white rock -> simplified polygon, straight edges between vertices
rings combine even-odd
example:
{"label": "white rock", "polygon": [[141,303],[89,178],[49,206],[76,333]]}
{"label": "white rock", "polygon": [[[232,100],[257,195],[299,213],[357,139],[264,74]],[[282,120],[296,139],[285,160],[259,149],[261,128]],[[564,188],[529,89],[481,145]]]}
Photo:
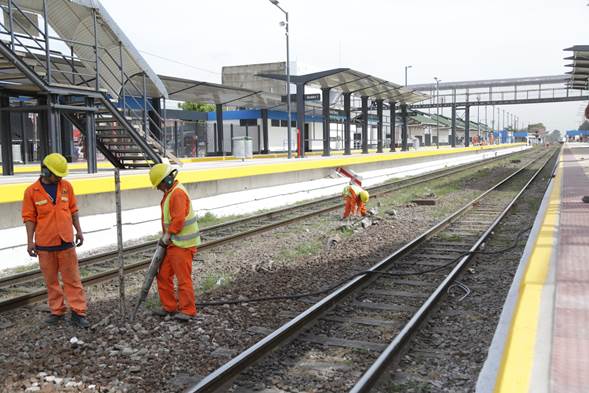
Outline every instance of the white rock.
{"label": "white rock", "polygon": [[69,340],[70,344],[76,344],[80,341],[76,338],[78,337],[73,336],[75,337],[73,337]]}
{"label": "white rock", "polygon": [[54,382],[56,378],[55,376],[49,375],[44,378],[46,382]]}
{"label": "white rock", "polygon": [[96,385],[89,385],[86,387],[90,390],[94,390],[96,389]]}
{"label": "white rock", "polygon": [[74,381],[70,381],[65,384],[66,389],[67,388],[72,388],[78,386],[76,382]]}
{"label": "white rock", "polygon": [[37,375],[37,377],[42,378],[46,377],[48,374],[44,372],[39,372]]}
{"label": "white rock", "polygon": [[59,385],[63,383],[63,378],[55,377],[54,382],[55,384]]}

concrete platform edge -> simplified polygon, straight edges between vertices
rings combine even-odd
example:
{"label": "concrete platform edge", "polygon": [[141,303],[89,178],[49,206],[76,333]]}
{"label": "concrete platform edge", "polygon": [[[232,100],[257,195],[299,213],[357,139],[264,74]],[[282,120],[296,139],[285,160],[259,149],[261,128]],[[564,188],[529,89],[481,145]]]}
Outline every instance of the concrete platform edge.
{"label": "concrete platform edge", "polygon": [[[513,326],[522,290],[523,282],[531,262],[531,257],[535,248],[550,207],[553,192],[556,186],[560,195],[562,183],[552,179],[543,198],[532,228],[512,284],[506,298],[500,318],[485,362],[477,380],[475,393],[492,393],[500,391],[498,385],[502,370],[503,363],[506,357]],[[548,362],[551,342],[552,313],[552,305],[554,301],[554,295],[555,259],[557,255],[556,247],[551,251],[549,273],[541,295],[540,320],[547,320],[551,322],[539,324],[534,345],[534,349],[544,353],[543,358],[545,362],[535,362],[531,371],[532,376],[528,381],[524,381],[524,385],[529,385],[530,389],[519,390],[514,386],[512,392],[526,392],[543,393],[548,391],[548,374],[549,366]],[[557,176],[562,176],[562,171],[558,170]]]}

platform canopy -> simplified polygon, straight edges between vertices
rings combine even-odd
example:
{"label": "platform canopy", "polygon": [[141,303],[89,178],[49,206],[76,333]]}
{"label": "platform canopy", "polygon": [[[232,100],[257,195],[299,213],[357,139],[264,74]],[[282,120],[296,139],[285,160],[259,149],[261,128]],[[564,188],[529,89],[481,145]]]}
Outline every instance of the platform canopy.
{"label": "platform canopy", "polygon": [[234,106],[261,109],[271,108],[281,104],[281,99],[279,95],[269,93],[208,82],[198,81],[167,76],[159,76],[168,91],[170,100],[185,101],[204,103],[230,105]]}
{"label": "platform canopy", "polygon": [[[121,29],[98,0],[48,0],[47,5],[48,24],[57,34],[59,38],[52,38],[50,44],[54,51],[64,47],[72,49],[76,60],[76,64],[82,64],[83,72],[88,80],[92,79],[95,74],[94,31],[94,17],[93,10],[96,10],[98,43],[99,49],[99,61],[100,87],[108,92],[112,97],[119,97],[121,86],[121,73],[119,67],[121,56],[123,60],[122,64],[125,74],[130,75],[144,73],[157,90],[157,96],[167,97],[166,88],[158,77]],[[43,1],[37,0],[15,0],[12,5],[30,13],[28,18],[21,18],[20,24],[16,28],[25,29],[30,33],[39,37],[41,33],[37,26],[40,22],[38,16],[44,16]],[[1,5],[7,6],[8,0],[0,0]],[[66,48],[65,53],[70,53]]]}
{"label": "platform canopy", "polygon": [[573,69],[566,73],[570,75],[570,78],[567,83],[567,86],[574,89],[580,89],[585,90],[589,89],[589,45],[577,45],[563,50],[568,51],[572,51],[573,55],[564,59],[567,60],[572,60],[572,63],[565,66]]}
{"label": "platform canopy", "polygon": [[[304,75],[297,75],[291,76],[292,83],[303,83],[307,86],[314,87],[334,89],[338,90],[344,93],[350,93],[359,96],[367,96],[375,100],[384,100],[410,104],[427,99],[428,95],[408,89],[398,84],[358,71],[347,68],[340,68]],[[286,76],[282,74],[260,74],[259,76],[273,79],[286,80]]]}

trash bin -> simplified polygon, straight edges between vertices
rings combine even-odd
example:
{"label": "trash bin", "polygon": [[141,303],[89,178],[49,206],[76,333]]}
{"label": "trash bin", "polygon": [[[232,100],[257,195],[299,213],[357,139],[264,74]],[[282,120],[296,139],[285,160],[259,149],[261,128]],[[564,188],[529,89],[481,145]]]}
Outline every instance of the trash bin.
{"label": "trash bin", "polygon": [[247,137],[247,135],[244,140],[245,148],[245,158],[250,159],[254,158],[253,157],[253,140],[251,137]]}
{"label": "trash bin", "polygon": [[239,137],[232,137],[232,144],[233,156],[242,160],[246,159],[253,158],[253,142],[251,137],[243,136]]}

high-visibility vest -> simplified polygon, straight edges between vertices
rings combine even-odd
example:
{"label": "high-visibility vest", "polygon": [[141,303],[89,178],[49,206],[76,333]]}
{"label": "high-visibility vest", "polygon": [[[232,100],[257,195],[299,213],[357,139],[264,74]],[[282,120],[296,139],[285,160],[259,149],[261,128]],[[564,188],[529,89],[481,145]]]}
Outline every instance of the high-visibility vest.
{"label": "high-visibility vest", "polygon": [[[197,217],[192,207],[192,203],[189,203],[189,212],[185,219],[183,229],[177,234],[171,234],[170,238],[173,244],[181,248],[187,248],[199,246],[201,243],[199,228],[197,222]],[[167,229],[171,222],[171,217],[169,209],[169,203],[171,195],[178,190],[185,193],[190,202],[189,194],[182,184],[178,184],[173,191],[169,193],[165,200],[163,208],[164,222],[164,227]]]}
{"label": "high-visibility vest", "polygon": [[347,197],[351,195],[351,192],[349,191],[353,190],[356,197],[357,199],[359,196],[360,192],[364,191],[363,190],[362,188],[354,184],[352,184],[345,187],[344,186],[343,195],[345,197]]}

